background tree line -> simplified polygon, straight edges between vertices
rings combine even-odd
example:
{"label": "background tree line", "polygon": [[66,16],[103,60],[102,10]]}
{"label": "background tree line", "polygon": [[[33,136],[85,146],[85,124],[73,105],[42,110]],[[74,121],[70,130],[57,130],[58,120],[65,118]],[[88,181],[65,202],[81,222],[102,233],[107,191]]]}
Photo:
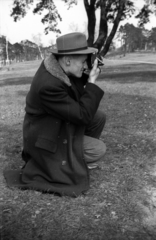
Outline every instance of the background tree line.
{"label": "background tree line", "polygon": [[35,43],[28,40],[22,41],[19,43],[11,44],[7,39],[7,37],[2,35],[1,37],[0,35],[0,60],[2,64],[10,63],[11,61],[15,61],[17,62],[33,60],[41,59],[46,55],[48,54],[49,50],[50,47],[43,47],[38,44]]}
{"label": "background tree line", "polygon": [[[123,25],[122,24],[116,34],[116,41],[117,39],[121,41],[121,46],[118,50],[122,52],[126,52],[143,51],[141,50],[147,51],[151,51],[155,52],[156,50],[156,28],[153,28],[150,30],[145,29],[140,27],[136,27],[132,24],[126,23],[128,24]],[[33,60],[41,59],[43,58],[50,53],[50,50],[53,46],[55,49],[55,45],[54,45],[47,47],[43,47],[42,44],[37,44],[28,40],[22,41],[19,43],[12,44],[7,40],[6,36],[1,36],[0,39],[0,62],[1,60],[5,64],[7,60],[15,61],[17,62]],[[113,40],[110,45],[108,53],[110,51],[116,50],[115,49],[115,43]],[[34,39],[36,43],[37,41],[37,36],[34,36]]]}
{"label": "background tree line", "polygon": [[127,52],[133,52],[137,50],[145,50],[145,51],[149,50],[156,51],[156,28],[153,28],[150,30],[145,29],[140,27],[136,27],[132,24],[127,23],[127,24],[120,26],[118,33],[118,36],[121,40],[122,49]]}

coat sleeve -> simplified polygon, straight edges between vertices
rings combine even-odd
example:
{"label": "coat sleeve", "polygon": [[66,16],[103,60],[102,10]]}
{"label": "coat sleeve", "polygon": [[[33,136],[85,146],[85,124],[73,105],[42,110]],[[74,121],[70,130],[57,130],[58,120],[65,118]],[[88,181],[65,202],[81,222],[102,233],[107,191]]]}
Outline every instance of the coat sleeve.
{"label": "coat sleeve", "polygon": [[79,125],[84,124],[82,125],[87,125],[93,118],[96,112],[100,102],[104,94],[103,90],[102,90],[96,85],[91,83],[87,83],[84,91],[82,96],[81,97],[79,102],[75,101],[68,93],[65,89],[63,85],[58,85],[51,87],[45,87],[45,86],[39,91],[42,106],[47,113],[56,117],[58,117],[63,120],[69,122]]}

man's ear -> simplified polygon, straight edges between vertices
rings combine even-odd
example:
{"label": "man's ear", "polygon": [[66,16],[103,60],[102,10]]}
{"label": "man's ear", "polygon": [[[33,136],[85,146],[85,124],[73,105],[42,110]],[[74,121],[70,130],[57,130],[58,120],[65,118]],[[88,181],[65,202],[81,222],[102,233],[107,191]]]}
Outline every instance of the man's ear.
{"label": "man's ear", "polygon": [[66,66],[70,66],[71,59],[70,56],[65,56],[65,62]]}

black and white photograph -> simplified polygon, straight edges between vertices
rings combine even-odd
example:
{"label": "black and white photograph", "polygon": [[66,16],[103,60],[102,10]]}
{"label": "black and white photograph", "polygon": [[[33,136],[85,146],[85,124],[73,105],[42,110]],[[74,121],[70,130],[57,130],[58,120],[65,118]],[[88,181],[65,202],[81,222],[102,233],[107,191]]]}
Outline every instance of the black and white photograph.
{"label": "black and white photograph", "polygon": [[156,0],[0,0],[0,240],[156,240]]}

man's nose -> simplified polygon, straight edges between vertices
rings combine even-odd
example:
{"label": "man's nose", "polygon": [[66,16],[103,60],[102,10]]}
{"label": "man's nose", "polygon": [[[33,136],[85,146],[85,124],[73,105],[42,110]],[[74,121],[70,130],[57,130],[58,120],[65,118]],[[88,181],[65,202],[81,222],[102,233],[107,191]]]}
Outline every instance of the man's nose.
{"label": "man's nose", "polygon": [[88,69],[88,65],[86,61],[84,64],[84,69]]}

